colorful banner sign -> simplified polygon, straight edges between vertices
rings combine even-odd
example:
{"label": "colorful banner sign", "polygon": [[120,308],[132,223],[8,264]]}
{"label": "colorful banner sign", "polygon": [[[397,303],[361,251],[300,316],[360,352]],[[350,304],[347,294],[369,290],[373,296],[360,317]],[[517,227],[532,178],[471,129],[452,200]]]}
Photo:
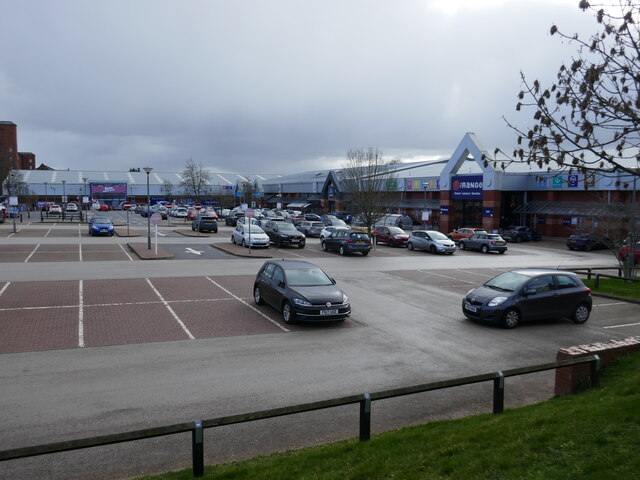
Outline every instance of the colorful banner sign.
{"label": "colorful banner sign", "polygon": [[90,191],[92,195],[97,194],[127,194],[127,184],[117,183],[119,184],[94,183],[90,183]]}
{"label": "colorful banner sign", "polygon": [[452,176],[451,193],[453,199],[482,199],[483,189],[483,175],[471,175],[469,176]]}

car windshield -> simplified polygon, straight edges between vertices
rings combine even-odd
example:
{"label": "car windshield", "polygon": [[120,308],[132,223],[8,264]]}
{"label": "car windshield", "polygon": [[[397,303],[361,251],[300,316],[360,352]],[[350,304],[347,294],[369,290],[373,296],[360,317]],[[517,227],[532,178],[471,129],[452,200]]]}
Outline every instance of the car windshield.
{"label": "car windshield", "polygon": [[484,285],[488,287],[504,291],[514,291],[523,285],[527,281],[531,278],[526,275],[521,274],[512,272],[506,272],[501,274],[485,283]]}
{"label": "car windshield", "polygon": [[329,277],[319,268],[299,268],[291,269],[286,270],[286,278],[289,286],[323,286],[332,285],[333,283]]}
{"label": "car windshield", "polygon": [[447,240],[448,238],[447,236],[440,232],[434,231],[427,232],[433,240]]}
{"label": "car windshield", "polygon": [[94,217],[93,222],[94,223],[111,224],[112,222],[110,218],[106,217]]}
{"label": "car windshield", "polygon": [[406,233],[404,230],[398,227],[389,227],[389,230],[391,234],[401,235]]}
{"label": "car windshield", "polygon": [[297,230],[292,224],[282,222],[284,223],[279,223],[278,226],[279,230],[284,231],[292,231],[297,232]]}
{"label": "car windshield", "polygon": [[499,239],[500,237],[500,235],[496,234],[487,234],[487,238],[490,239]]}
{"label": "car windshield", "polygon": [[252,224],[251,227],[246,229],[245,231],[250,231],[250,233],[264,233],[264,232],[261,227]]}
{"label": "car windshield", "polygon": [[324,223],[320,222],[312,222],[312,227],[320,228],[324,228],[325,227]]}

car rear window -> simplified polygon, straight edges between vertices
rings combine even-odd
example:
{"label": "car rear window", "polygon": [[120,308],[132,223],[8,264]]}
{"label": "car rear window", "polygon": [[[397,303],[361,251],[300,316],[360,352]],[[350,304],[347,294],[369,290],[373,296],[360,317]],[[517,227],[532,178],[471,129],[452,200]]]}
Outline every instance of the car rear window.
{"label": "car rear window", "polygon": [[350,238],[356,240],[368,240],[368,238],[369,238],[367,234],[363,232],[353,232],[349,234]]}
{"label": "car rear window", "polygon": [[565,275],[558,275],[556,277],[558,284],[558,288],[562,289],[564,288],[568,288],[577,287],[578,285],[577,281],[573,278],[571,276]]}
{"label": "car rear window", "polygon": [[93,220],[94,223],[98,223],[109,224],[113,223],[109,217],[95,217]]}

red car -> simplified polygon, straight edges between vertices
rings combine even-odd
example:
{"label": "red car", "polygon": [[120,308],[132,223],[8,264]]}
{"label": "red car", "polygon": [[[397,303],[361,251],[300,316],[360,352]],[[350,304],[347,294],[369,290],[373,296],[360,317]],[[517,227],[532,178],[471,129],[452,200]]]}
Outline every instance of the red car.
{"label": "red car", "polygon": [[406,246],[409,236],[404,230],[398,227],[390,226],[375,226],[373,233],[375,243],[385,243],[391,247]]}
{"label": "red car", "polygon": [[[621,260],[625,260],[630,254],[631,250],[631,245],[625,245],[619,248],[617,257]],[[640,265],[640,241],[636,243],[634,250],[633,251],[634,263],[636,265]]]}
{"label": "red car", "polygon": [[108,211],[110,210],[109,206],[105,204],[101,204],[98,210],[101,211]]}
{"label": "red car", "polygon": [[462,227],[464,228],[459,228],[454,230],[447,235],[449,239],[450,239],[457,243],[464,238],[468,238],[472,235],[479,233],[488,233],[484,229],[480,228]]}

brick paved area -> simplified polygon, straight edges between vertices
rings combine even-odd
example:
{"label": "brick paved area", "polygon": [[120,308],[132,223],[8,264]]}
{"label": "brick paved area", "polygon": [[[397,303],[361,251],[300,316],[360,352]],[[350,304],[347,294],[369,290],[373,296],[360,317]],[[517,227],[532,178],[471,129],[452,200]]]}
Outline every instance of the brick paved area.
{"label": "brick paved area", "polygon": [[[272,307],[255,305],[251,296],[254,276],[234,276],[229,277],[147,278],[112,280],[80,280],[48,282],[14,282],[0,283],[0,354],[55,349],[81,348],[125,344],[199,339],[226,336],[284,333],[304,330],[311,327],[307,325],[283,325],[278,313]],[[322,328],[342,328],[356,325],[351,320],[331,324],[323,324]],[[46,253],[56,253],[52,247]]]}

